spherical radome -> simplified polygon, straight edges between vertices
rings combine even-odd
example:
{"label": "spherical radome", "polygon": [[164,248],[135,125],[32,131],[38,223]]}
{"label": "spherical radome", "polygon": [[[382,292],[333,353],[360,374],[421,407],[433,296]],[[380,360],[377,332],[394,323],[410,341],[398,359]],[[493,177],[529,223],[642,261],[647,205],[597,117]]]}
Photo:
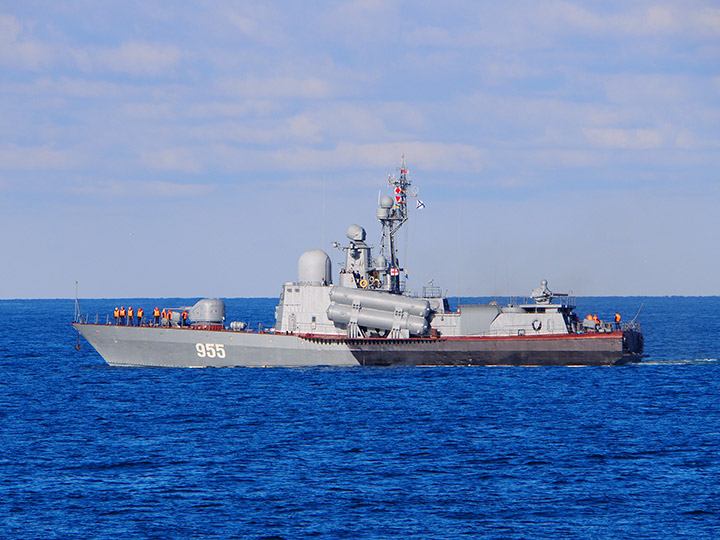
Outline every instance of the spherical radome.
{"label": "spherical radome", "polygon": [[299,259],[298,264],[298,284],[327,284],[331,283],[331,260],[327,253],[320,249],[313,249],[303,253]]}

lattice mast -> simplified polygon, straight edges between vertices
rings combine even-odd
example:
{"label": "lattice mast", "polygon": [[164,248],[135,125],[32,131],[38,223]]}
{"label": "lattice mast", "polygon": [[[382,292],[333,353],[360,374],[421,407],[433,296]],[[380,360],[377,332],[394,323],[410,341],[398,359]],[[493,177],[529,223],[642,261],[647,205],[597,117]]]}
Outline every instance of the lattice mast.
{"label": "lattice mast", "polygon": [[395,293],[400,293],[400,277],[402,270],[398,257],[395,239],[395,235],[408,219],[408,211],[407,202],[408,190],[411,185],[411,180],[405,164],[404,154],[400,166],[397,170],[399,175],[388,176],[388,184],[394,188],[394,194],[392,208],[388,210],[386,214],[379,212],[378,217],[382,225],[381,248],[381,253],[389,255],[389,291]]}

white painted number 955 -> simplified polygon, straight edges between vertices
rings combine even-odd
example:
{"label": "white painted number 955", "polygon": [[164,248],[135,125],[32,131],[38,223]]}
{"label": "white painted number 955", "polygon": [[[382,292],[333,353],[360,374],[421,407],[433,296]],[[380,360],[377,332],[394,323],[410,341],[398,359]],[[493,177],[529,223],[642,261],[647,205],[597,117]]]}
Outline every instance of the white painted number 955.
{"label": "white painted number 955", "polygon": [[199,357],[204,358],[214,358],[216,357],[225,359],[226,355],[223,344],[201,343],[196,343],[196,350]]}

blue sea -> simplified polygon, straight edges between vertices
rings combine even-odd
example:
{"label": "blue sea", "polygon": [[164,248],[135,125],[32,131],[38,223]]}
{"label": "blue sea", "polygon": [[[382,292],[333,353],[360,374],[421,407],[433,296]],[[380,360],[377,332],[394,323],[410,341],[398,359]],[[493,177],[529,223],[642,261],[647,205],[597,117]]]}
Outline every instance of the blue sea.
{"label": "blue sea", "polygon": [[[720,539],[720,297],[577,298],[579,316],[594,313],[607,320],[616,312],[642,322],[648,358],[638,366],[574,368],[353,368],[203,369],[109,368],[87,343],[76,352],[77,335],[71,327],[74,300],[0,300],[0,538],[57,539],[75,538],[424,539]],[[227,299],[228,319],[270,326],[274,320],[274,299]],[[143,307],[189,305],[196,299],[80,300],[83,311],[105,318],[119,304]]]}

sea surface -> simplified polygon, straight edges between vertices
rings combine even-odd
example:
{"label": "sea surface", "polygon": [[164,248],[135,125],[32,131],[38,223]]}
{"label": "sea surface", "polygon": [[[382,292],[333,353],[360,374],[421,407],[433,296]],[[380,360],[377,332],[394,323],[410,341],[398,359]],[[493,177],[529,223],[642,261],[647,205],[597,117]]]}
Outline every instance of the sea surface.
{"label": "sea surface", "polygon": [[[84,340],[76,351],[77,335],[70,326],[74,313],[74,300],[0,300],[0,539],[131,538],[392,539],[720,539],[720,297],[577,298],[579,316],[594,313],[607,320],[618,310],[626,321],[636,317],[642,323],[648,357],[641,364],[621,367],[445,368],[253,368],[212,369],[109,368]],[[227,299],[227,319],[272,326],[275,299]],[[116,305],[142,307],[191,305],[196,299],[81,300],[82,310],[105,319]]]}

